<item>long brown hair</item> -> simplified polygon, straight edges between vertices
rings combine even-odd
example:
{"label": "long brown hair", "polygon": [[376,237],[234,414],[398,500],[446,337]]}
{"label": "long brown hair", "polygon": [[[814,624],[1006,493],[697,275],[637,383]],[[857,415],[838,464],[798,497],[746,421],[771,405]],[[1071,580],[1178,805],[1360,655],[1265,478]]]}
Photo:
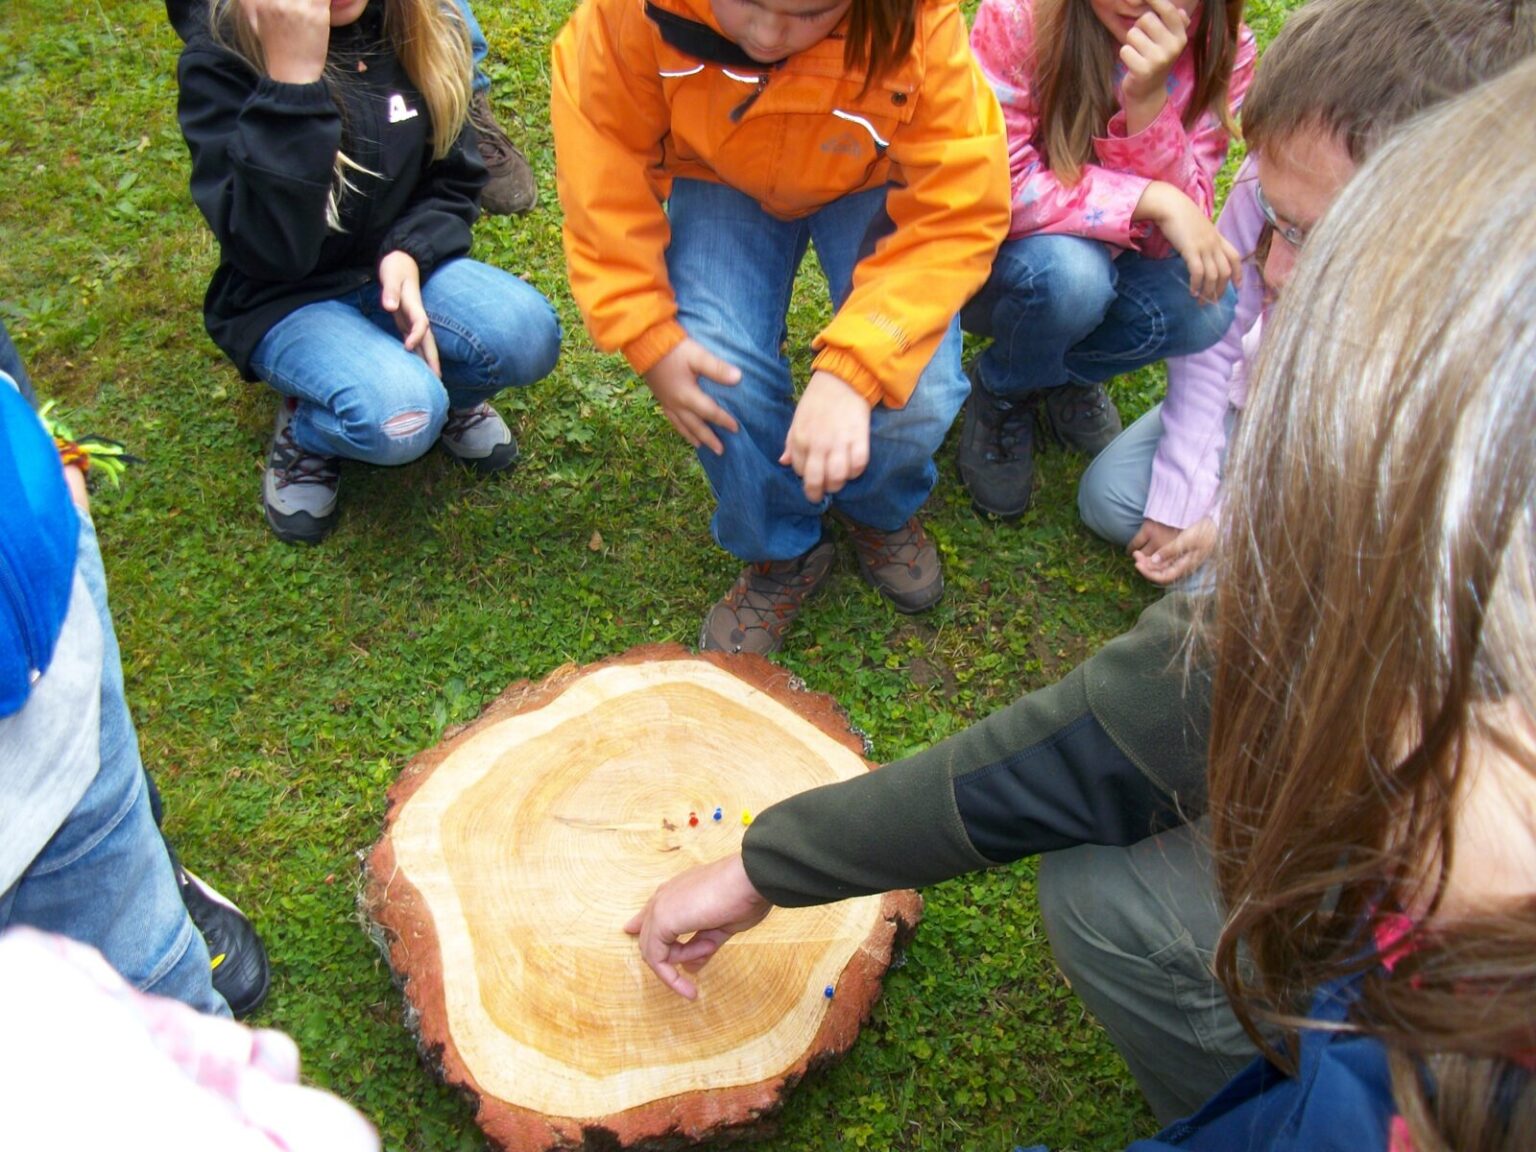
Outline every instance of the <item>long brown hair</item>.
{"label": "long brown hair", "polygon": [[850,73],[866,69],[866,85],[876,82],[904,60],[910,52],[916,36],[917,13],[924,0],[852,0],[848,15],[848,27],[844,50],[844,66]]}
{"label": "long brown hair", "polygon": [[[1229,921],[1217,950],[1216,969],[1250,1035],[1284,1065],[1310,994],[1327,981],[1364,972],[1361,998],[1348,1026],[1380,1037],[1389,1050],[1395,1098],[1420,1151],[1498,1152],[1536,1147],[1536,890],[1489,908],[1441,912],[1453,863],[1479,845],[1458,842],[1456,830],[1472,790],[1486,781],[1482,758],[1496,750],[1528,782],[1536,766],[1536,218],[1536,60],[1529,61],[1389,139],[1308,241],[1295,278],[1266,328],[1250,404],[1233,447],[1228,504],[1216,560],[1218,592],[1197,633],[1214,660],[1210,762],[1212,834]],[[1382,971],[1376,945],[1400,909],[1415,915],[1392,973]],[[1261,1019],[1286,1029],[1291,1044],[1276,1050],[1259,1032]]]}
{"label": "long brown hair", "polygon": [[[1033,94],[1040,117],[1035,143],[1052,172],[1065,183],[1076,184],[1082,167],[1093,158],[1093,137],[1102,134],[1118,107],[1113,77],[1119,45],[1094,13],[1088,0],[1035,0]],[[1195,89],[1182,120],[1190,128],[1208,111],[1218,116],[1231,134],[1237,131],[1227,100],[1245,0],[1205,0],[1188,38],[1195,72]]]}
{"label": "long brown hair", "polygon": [[[433,0],[371,0],[384,5],[384,25],[387,42],[426,104],[432,129],[433,159],[442,159],[452,149],[468,117],[470,100],[471,58],[467,29],[456,8]],[[241,0],[214,0],[209,13],[215,39],[241,56],[257,71],[266,71],[261,41],[242,14]],[[333,87],[342,81],[328,67],[326,81]]]}

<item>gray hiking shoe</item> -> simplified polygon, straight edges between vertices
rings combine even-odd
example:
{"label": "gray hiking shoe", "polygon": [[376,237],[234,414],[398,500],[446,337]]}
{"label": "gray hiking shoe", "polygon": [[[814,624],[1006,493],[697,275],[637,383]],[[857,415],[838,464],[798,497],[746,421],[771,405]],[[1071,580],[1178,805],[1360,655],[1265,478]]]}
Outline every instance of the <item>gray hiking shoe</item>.
{"label": "gray hiking shoe", "polygon": [[1043,390],[1042,412],[1045,422],[1058,442],[1094,457],[1122,432],[1122,421],[1103,384],[1080,385],[1067,384]]}
{"label": "gray hiking shoe", "polygon": [[283,542],[317,544],[334,528],[339,484],[339,463],[337,458],[307,453],[293,440],[290,422],[298,404],[294,399],[285,397],[280,401],[264,474],[263,499],[265,517],[274,534]]}
{"label": "gray hiking shoe", "polygon": [[470,120],[476,132],[478,152],[489,173],[489,180],[481,194],[481,208],[489,215],[509,215],[525,213],[535,206],[537,199],[537,184],[528,160],[512,143],[497,121],[491,108],[488,93],[483,91],[472,96]]}
{"label": "gray hiking shoe", "polygon": [[944,592],[944,582],[938,550],[926,533],[917,517],[913,516],[898,529],[888,532],[842,519],[854,545],[862,577],[899,611],[910,614],[926,611],[938,602]]}
{"label": "gray hiking shoe", "polygon": [[959,472],[977,511],[1007,520],[1017,519],[1029,508],[1032,493],[1034,440],[1038,394],[1032,393],[1008,401],[995,396],[983,384],[977,364],[973,361],[966,369],[972,388],[965,407],[958,453]]}
{"label": "gray hiking shoe", "polygon": [[519,447],[508,425],[499,413],[486,401],[472,408],[450,410],[440,436],[440,442],[445,450],[467,466],[479,472],[488,474],[502,471],[514,466],[519,457]]}
{"label": "gray hiking shoe", "polygon": [[748,652],[766,655],[781,648],[783,634],[809,596],[824,582],[835,561],[835,544],[824,534],[820,542],[805,554],[789,560],[752,563],[745,568],[722,600],[713,606],[703,622],[698,643],[701,650],[734,653]]}

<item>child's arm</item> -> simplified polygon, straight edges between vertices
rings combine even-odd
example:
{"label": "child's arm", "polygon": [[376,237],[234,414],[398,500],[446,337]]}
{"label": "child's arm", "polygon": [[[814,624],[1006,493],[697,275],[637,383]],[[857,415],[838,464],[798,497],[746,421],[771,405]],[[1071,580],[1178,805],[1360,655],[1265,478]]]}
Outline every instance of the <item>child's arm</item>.
{"label": "child's arm", "polygon": [[[1226,441],[1225,417],[1233,398],[1233,374],[1243,364],[1243,338],[1260,316],[1264,297],[1262,279],[1252,267],[1239,288],[1237,308],[1232,323],[1215,345],[1199,354],[1168,360],[1168,387],[1162,410],[1163,433],[1154,457],[1145,519],[1176,529],[1187,528],[1209,514],[1216,501],[1220,482],[1221,453]],[[1239,170],[1216,227],[1246,259],[1253,254],[1265,225],[1253,193],[1257,181],[1251,157]]]}
{"label": "child's arm", "polygon": [[[1095,139],[1095,153],[1102,164],[1168,183],[1189,197],[1209,219],[1214,209],[1214,180],[1227,154],[1230,138],[1222,119],[1206,111],[1191,129],[1185,129],[1179,102],[1165,98],[1155,116],[1138,130],[1133,124],[1129,104],[1112,118],[1104,136]],[[1235,117],[1252,80],[1256,49],[1253,34],[1242,25],[1228,93],[1229,108]],[[1190,88],[1194,82],[1193,67],[1187,52],[1173,71],[1172,82]],[[1152,257],[1166,256],[1170,248],[1165,238],[1155,233],[1147,237],[1141,251]],[[1129,76],[1122,88],[1122,100],[1129,102],[1135,89],[1128,93]]]}
{"label": "child's arm", "polygon": [[640,4],[631,0],[592,0],[576,9],[552,48],[551,113],[557,164],[557,187],[565,216],[563,234],[571,288],[595,343],[604,351],[621,350],[637,373],[644,375],[685,339],[664,262],[671,231],[662,204],[668,190],[658,175],[669,118],[657,62],[652,53],[653,34]]}
{"label": "child's arm", "polygon": [[815,339],[814,371],[828,373],[864,397],[868,405],[903,406],[959,310],[984,282],[1008,222],[1004,127],[996,102],[970,56],[963,18],[957,4],[921,6],[919,27],[926,70],[911,119],[896,130],[886,152],[894,167],[885,208],[894,226],[854,268],[851,291],[828,326]]}
{"label": "child's arm", "polygon": [[473,130],[466,123],[450,151],[443,158],[431,162],[420,177],[410,200],[386,233],[378,248],[380,261],[393,252],[404,252],[416,262],[420,282],[424,284],[439,265],[468,253],[472,243],[472,226],[479,214],[479,195],[488,177],[472,136]]}
{"label": "child's arm", "polygon": [[200,35],[186,46],[178,64],[178,118],[191,155],[191,193],[219,242],[225,257],[247,276],[283,282],[304,277],[314,268],[327,233],[326,207],[342,133],[341,116],[322,82],[288,83],[254,73],[243,60]]}

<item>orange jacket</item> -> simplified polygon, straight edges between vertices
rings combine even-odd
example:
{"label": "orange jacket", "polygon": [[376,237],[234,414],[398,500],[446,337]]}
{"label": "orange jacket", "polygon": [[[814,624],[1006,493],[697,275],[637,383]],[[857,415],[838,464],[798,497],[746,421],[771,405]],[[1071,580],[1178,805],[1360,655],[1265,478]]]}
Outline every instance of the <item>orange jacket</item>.
{"label": "orange jacket", "polygon": [[[845,72],[839,32],[772,69],[747,70],[703,61],[667,44],[640,0],[584,0],[553,46],[552,114],[569,277],[595,343],[605,351],[620,350],[642,375],[685,338],[664,264],[670,226],[662,206],[675,176],[717,181],[754,197],[768,212],[785,219],[806,215],[845,195],[890,183],[887,209],[896,227],[855,269],[851,294],[815,342],[815,366],[847,382],[873,403],[903,406],[959,308],[983,284],[1010,220],[1006,134],[997,101],[971,58],[964,19],[955,0],[921,0],[913,52],[862,96],[863,76]],[[654,0],[658,8],[719,31],[707,0]]]}

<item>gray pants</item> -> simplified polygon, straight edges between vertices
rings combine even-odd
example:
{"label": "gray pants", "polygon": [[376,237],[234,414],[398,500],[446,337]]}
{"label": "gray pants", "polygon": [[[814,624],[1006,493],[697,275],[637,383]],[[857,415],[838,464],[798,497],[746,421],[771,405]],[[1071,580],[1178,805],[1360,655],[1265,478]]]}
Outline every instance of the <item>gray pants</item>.
{"label": "gray pants", "polygon": [[1205,821],[1123,848],[1088,845],[1041,856],[1038,877],[1038,900],[1056,961],[1078,995],[1106,1029],[1162,1124],[1192,1113],[1256,1055],[1256,1049],[1239,1024],[1210,966],[1224,918],[1215,882]]}

